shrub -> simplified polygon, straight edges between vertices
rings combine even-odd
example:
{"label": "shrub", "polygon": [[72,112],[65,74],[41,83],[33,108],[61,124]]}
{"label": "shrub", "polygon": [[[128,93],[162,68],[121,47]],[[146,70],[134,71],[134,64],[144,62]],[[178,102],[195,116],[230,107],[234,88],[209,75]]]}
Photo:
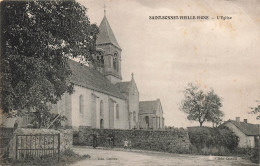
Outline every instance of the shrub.
{"label": "shrub", "polygon": [[208,147],[212,146],[212,145],[216,146],[221,147],[221,146],[226,147],[231,150],[235,149],[237,147],[238,143],[238,138],[233,132],[226,128],[219,128],[201,127],[191,127],[193,128],[188,128],[189,139],[190,139],[191,144],[199,148]]}
{"label": "shrub", "polygon": [[258,148],[238,148],[234,150],[233,153],[233,154],[237,154],[237,155],[245,158],[255,163],[259,163],[260,161],[259,157],[260,153],[259,155],[260,152]]}
{"label": "shrub", "polygon": [[249,152],[248,157],[252,162],[257,163],[259,164],[260,162],[260,157],[259,159],[260,155],[259,152],[260,154],[259,149],[255,148],[254,149],[253,148],[251,152],[250,150],[250,154]]}
{"label": "shrub", "polygon": [[190,141],[192,145],[190,149],[190,153],[202,154],[207,155],[211,154],[218,155],[229,155],[231,151],[232,151],[237,147],[238,143],[238,137],[231,131],[227,128],[224,127],[220,128],[200,127],[192,127],[188,128],[188,133]]}

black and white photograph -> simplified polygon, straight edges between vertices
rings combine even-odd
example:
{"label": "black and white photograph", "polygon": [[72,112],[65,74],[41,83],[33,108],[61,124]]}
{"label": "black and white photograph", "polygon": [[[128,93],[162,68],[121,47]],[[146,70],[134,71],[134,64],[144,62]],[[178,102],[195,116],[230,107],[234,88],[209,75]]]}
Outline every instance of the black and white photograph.
{"label": "black and white photograph", "polygon": [[194,165],[199,166],[259,166],[260,160],[260,0],[254,0],[0,0],[0,7],[0,54],[0,165],[21,166],[47,165],[54,166],[188,166]]}

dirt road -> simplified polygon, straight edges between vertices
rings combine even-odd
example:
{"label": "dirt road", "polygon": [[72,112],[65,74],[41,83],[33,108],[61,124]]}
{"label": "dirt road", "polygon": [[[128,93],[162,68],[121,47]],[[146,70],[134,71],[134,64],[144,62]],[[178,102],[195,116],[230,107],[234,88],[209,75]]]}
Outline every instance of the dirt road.
{"label": "dirt road", "polygon": [[188,166],[206,166],[210,165],[217,166],[225,166],[230,165],[235,166],[250,165],[254,165],[247,161],[241,158],[233,157],[206,156],[198,155],[174,154],[159,152],[145,151],[135,150],[129,151],[131,150],[117,149],[110,150],[100,149],[93,149],[90,147],[74,147],[74,151],[81,155],[88,154],[92,157],[86,160],[80,161],[72,165],[73,166],[114,166],[176,166],[183,166],[181,165]]}

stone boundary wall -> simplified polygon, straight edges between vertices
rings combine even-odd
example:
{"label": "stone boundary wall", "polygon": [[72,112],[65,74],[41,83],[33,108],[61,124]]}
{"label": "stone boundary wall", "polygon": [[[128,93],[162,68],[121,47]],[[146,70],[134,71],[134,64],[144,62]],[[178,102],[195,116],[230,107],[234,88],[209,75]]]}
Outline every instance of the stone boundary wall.
{"label": "stone boundary wall", "polygon": [[2,154],[8,150],[8,145],[13,135],[13,128],[0,128],[0,154]]}
{"label": "stone boundary wall", "polygon": [[108,147],[108,142],[107,138],[111,133],[115,136],[114,145],[116,147],[123,147],[125,138],[131,141],[132,148],[138,149],[149,150],[161,151],[175,153],[188,153],[190,145],[189,137],[187,130],[181,129],[175,129],[170,131],[150,130],[131,130],[109,129],[94,129],[80,125],[78,135],[78,145],[85,145],[92,146],[93,138],[93,133],[97,134],[98,138],[98,146],[103,147]]}
{"label": "stone boundary wall", "polygon": [[[72,148],[73,137],[73,133],[72,129],[61,129],[57,130],[51,129],[31,129],[23,128],[19,128],[14,131],[11,140],[10,138],[9,147],[8,145],[9,158],[15,159],[16,157],[16,135],[38,135],[55,134],[59,134],[60,132],[60,152],[63,152],[64,150]],[[24,139],[20,141],[25,141],[23,144],[23,146],[28,148],[29,147],[33,145],[33,148],[41,149],[43,145],[39,143],[41,142],[43,142],[43,137],[41,137],[41,141],[37,140],[35,143],[35,137],[32,137],[32,139],[33,143],[28,142],[26,143],[25,139]],[[49,142],[53,142],[52,139],[54,139],[50,136],[46,136],[45,139],[46,145],[44,146],[49,146],[47,145]],[[54,147],[57,147],[58,143],[56,138],[54,141]],[[45,155],[40,153],[39,156]],[[52,145],[52,143],[50,146],[51,149]]]}
{"label": "stone boundary wall", "polygon": [[57,130],[60,132],[60,145],[61,143],[60,147],[61,146],[60,148],[61,152],[62,152],[67,149],[71,149],[73,145],[73,130],[71,129],[61,129]]}

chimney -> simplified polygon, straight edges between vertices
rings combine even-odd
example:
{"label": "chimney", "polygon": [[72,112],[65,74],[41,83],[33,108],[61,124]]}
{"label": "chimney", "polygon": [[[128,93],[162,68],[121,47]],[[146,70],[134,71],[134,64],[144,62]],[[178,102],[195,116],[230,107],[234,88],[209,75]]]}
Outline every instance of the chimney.
{"label": "chimney", "polygon": [[244,119],[244,122],[247,123],[247,119]]}
{"label": "chimney", "polygon": [[239,122],[240,122],[240,117],[236,117],[236,121]]}

